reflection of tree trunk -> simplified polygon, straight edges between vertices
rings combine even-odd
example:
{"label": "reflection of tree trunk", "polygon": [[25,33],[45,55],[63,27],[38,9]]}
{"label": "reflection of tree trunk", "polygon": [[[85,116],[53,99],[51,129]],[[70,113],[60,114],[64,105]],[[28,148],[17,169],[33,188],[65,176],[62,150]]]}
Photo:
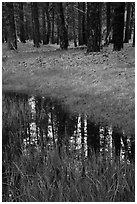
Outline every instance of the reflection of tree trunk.
{"label": "reflection of tree trunk", "polygon": [[51,109],[51,125],[53,137],[53,143],[55,147],[55,134],[54,129],[53,118],[52,107]]}
{"label": "reflection of tree trunk", "polygon": [[130,160],[134,162],[135,162],[135,135],[132,135],[130,141],[131,139],[131,155]]}
{"label": "reflection of tree trunk", "polygon": [[31,144],[31,140],[30,127],[30,123],[28,123],[28,132],[29,140],[29,144]]}
{"label": "reflection of tree trunk", "polygon": [[94,125],[94,123],[93,123],[88,120],[87,121],[87,137],[88,153],[89,158],[91,155],[91,150],[96,154],[99,152],[100,148],[100,140],[99,131],[99,127],[98,125]]}
{"label": "reflection of tree trunk", "polygon": [[82,115],[81,118],[81,138],[82,152],[82,156],[84,156],[84,119]]}
{"label": "reflection of tree trunk", "polygon": [[112,137],[115,149],[115,155],[116,159],[118,159],[119,161],[120,157],[121,145],[121,139],[123,135],[122,131],[120,129],[116,127],[114,127],[112,133]]}
{"label": "reflection of tree trunk", "polygon": [[122,139],[124,146],[125,152],[125,156],[126,158],[125,159],[129,158],[130,156],[128,148],[127,137],[125,137],[122,133]]}
{"label": "reflection of tree trunk", "polygon": [[84,117],[82,114],[81,119],[81,138],[82,152],[82,156],[81,154],[82,158],[82,176],[85,176],[85,167],[84,160],[85,156],[84,145],[84,135],[85,137],[84,131],[85,133],[84,128]]}

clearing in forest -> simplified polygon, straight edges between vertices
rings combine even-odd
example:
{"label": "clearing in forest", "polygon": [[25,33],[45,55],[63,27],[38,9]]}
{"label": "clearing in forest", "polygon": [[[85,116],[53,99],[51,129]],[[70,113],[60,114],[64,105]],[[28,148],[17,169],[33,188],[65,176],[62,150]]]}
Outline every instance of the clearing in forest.
{"label": "clearing in forest", "polygon": [[53,45],[42,46],[39,48],[34,48],[32,44],[30,43],[25,44],[19,43],[17,52],[13,51],[7,51],[6,45],[3,43],[3,67],[2,86],[3,92],[8,91],[24,92],[33,95],[39,94],[40,95],[48,96],[59,99],[64,105],[67,105],[68,109],[72,112],[86,113],[88,115],[92,116],[94,121],[115,125],[120,127],[128,133],[134,133],[135,107],[135,60],[134,49],[131,44],[125,44],[124,49],[118,52],[112,51],[112,47],[105,48],[100,52],[87,54],[86,49],[74,48],[76,49],[70,48],[66,51],[61,51],[57,46]]}

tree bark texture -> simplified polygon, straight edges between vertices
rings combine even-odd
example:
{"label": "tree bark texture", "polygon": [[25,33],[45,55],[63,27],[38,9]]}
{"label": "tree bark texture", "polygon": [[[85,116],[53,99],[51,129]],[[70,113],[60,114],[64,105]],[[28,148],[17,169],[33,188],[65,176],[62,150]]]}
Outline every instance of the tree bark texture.
{"label": "tree bark texture", "polygon": [[127,9],[126,22],[125,36],[125,38],[124,42],[127,43],[129,42],[129,37],[130,27],[131,13],[132,3],[128,2],[127,5]]}
{"label": "tree bark texture", "polygon": [[6,19],[7,31],[8,45],[8,49],[15,49],[13,50],[17,49],[17,43],[16,32],[15,27],[14,12],[14,7],[12,2],[6,2]]}
{"label": "tree bark texture", "polygon": [[32,17],[33,31],[33,35],[34,47],[40,47],[40,43],[38,42],[40,42],[40,38],[39,25],[38,13],[38,9],[37,2],[33,2],[32,4],[31,2],[32,13]]}
{"label": "tree bark texture", "polygon": [[74,47],[77,47],[77,41],[76,30],[75,26],[76,26],[75,20],[75,16],[74,5],[72,7],[72,13],[73,23],[72,21],[73,31],[74,43]]}
{"label": "tree bark texture", "polygon": [[49,44],[50,37],[51,27],[50,22],[49,9],[49,2],[45,3],[46,5],[45,10],[46,8],[45,12],[46,10],[47,23],[47,27],[46,40],[46,44]]}
{"label": "tree bark texture", "polygon": [[131,14],[130,27],[129,35],[129,39],[131,39],[133,26],[134,26],[135,12],[135,5],[136,4],[132,3]]}
{"label": "tree bark texture", "polygon": [[52,25],[50,26],[52,26],[51,39],[51,43],[54,44],[54,27],[55,19],[54,8],[54,4],[53,2],[52,9]]}
{"label": "tree bark texture", "polygon": [[67,49],[68,47],[68,35],[67,28],[65,24],[64,14],[63,7],[62,3],[57,3],[56,6],[57,4],[58,18],[58,26],[59,30],[60,44],[60,48],[63,49]]}
{"label": "tree bark texture", "polygon": [[20,2],[19,5],[19,12],[20,22],[19,26],[20,24],[20,41],[24,43],[27,42],[25,40],[25,36],[24,23],[24,15],[23,6],[23,2]]}
{"label": "tree bark texture", "polygon": [[101,15],[100,17],[102,3],[94,3],[88,2],[87,5],[87,52],[98,52],[100,51],[101,35]]}
{"label": "tree bark texture", "polygon": [[124,24],[124,16],[125,8],[125,4],[124,2],[120,3],[119,2],[117,3],[113,3],[114,10],[114,14],[113,29],[113,44],[114,42],[113,49],[115,51],[120,51],[123,47],[123,40]]}
{"label": "tree bark texture", "polygon": [[83,45],[86,44],[86,38],[85,23],[85,2],[78,2],[78,37],[79,45]]}
{"label": "tree bark texture", "polygon": [[43,45],[46,45],[46,28],[45,15],[45,8],[43,5],[42,10],[42,35]]}

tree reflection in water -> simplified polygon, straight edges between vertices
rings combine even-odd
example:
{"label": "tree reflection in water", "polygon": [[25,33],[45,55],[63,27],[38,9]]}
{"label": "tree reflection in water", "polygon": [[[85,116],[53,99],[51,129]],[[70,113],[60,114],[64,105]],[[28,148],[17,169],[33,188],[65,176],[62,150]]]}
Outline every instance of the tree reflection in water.
{"label": "tree reflection in water", "polygon": [[[56,100],[44,97],[36,96],[29,97],[24,94],[8,93],[3,95],[3,109],[2,144],[2,156],[3,190],[3,196],[7,196],[9,190],[6,183],[11,183],[12,181],[7,179],[7,174],[11,175],[12,173],[13,162],[24,156],[31,157],[34,161],[36,155],[44,155],[40,162],[42,162],[49,150],[57,149],[61,159],[65,148],[68,155],[74,154],[77,161],[83,163],[86,158],[92,159],[93,154],[100,158],[103,166],[108,158],[112,160],[114,159],[119,161],[126,160],[129,162],[134,161],[135,150],[134,137],[133,135],[127,138],[122,130],[118,127],[103,127],[99,124],[93,123],[92,118],[87,117],[85,114],[71,114]],[[20,174],[16,174],[17,180],[16,185],[19,190],[20,180]],[[83,176],[85,173],[84,164],[83,166]],[[40,153],[44,151],[44,154]]]}

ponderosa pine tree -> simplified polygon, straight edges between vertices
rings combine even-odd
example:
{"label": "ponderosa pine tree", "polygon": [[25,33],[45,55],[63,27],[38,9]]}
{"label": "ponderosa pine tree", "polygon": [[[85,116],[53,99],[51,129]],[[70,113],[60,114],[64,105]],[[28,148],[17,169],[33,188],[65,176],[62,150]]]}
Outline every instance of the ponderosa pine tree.
{"label": "ponderosa pine tree", "polygon": [[49,8],[49,2],[46,2],[45,5],[45,10],[47,19],[47,23],[46,32],[47,30],[46,35],[46,44],[49,44],[50,35],[51,29],[50,21]]}
{"label": "ponderosa pine tree", "polygon": [[101,35],[101,15],[100,17],[102,3],[93,2],[95,3],[88,2],[87,5],[87,52],[98,52],[100,51]]}
{"label": "ponderosa pine tree", "polygon": [[68,47],[68,33],[67,28],[65,22],[63,7],[62,1],[61,3],[56,3],[57,10],[58,14],[58,22],[57,20],[58,24],[59,33],[60,43],[60,48],[63,49],[67,49]]}
{"label": "ponderosa pine tree", "polygon": [[85,2],[78,2],[78,39],[79,45],[83,45],[86,44],[86,38],[85,23]]}
{"label": "ponderosa pine tree", "polygon": [[5,3],[6,15],[6,23],[7,33],[8,45],[8,49],[15,49],[13,50],[17,49],[17,43],[16,32],[15,27],[14,12],[14,7],[13,2],[7,2]]}
{"label": "ponderosa pine tree", "polygon": [[20,41],[24,43],[27,42],[25,40],[25,36],[24,23],[24,14],[23,5],[24,3],[23,2],[19,2],[19,14],[20,22],[19,20],[20,32]]}
{"label": "ponderosa pine tree", "polygon": [[111,20],[110,22],[111,16],[111,4],[112,3],[108,2],[106,4],[106,22],[107,32],[105,40],[105,44],[108,45],[110,41],[110,37],[111,25]]}
{"label": "ponderosa pine tree", "polygon": [[4,1],[2,4],[2,40],[3,44],[5,42],[7,42],[7,34],[6,21],[6,7],[5,9],[6,6]]}
{"label": "ponderosa pine tree", "polygon": [[123,2],[114,2],[116,3],[111,3],[113,4],[114,12],[113,27],[113,44],[114,42],[113,49],[115,51],[120,51],[121,49],[122,47],[123,49],[123,40],[124,24],[124,19],[125,7],[125,3]]}
{"label": "ponderosa pine tree", "polygon": [[135,12],[135,4],[136,3],[132,2],[131,15],[130,19],[131,17],[130,21],[130,25],[129,34],[129,39],[131,39],[132,35],[133,26],[134,26]]}
{"label": "ponderosa pine tree", "polygon": [[33,31],[33,35],[34,47],[40,47],[40,39],[39,26],[39,22],[38,11],[38,7],[37,2],[33,2],[31,3],[32,15],[32,19]]}
{"label": "ponderosa pine tree", "polygon": [[72,9],[72,15],[73,23],[72,21],[73,33],[74,43],[74,47],[77,47],[77,40],[76,29],[75,16],[74,4],[73,2]]}
{"label": "ponderosa pine tree", "polygon": [[127,9],[126,22],[125,36],[125,38],[124,42],[127,43],[129,42],[129,37],[130,27],[131,13],[132,3],[131,2],[127,2]]}
{"label": "ponderosa pine tree", "polygon": [[135,47],[135,22],[134,25],[134,29],[133,38],[133,42],[132,46]]}
{"label": "ponderosa pine tree", "polygon": [[45,14],[45,6],[42,6],[42,35],[43,45],[46,45],[46,27]]}
{"label": "ponderosa pine tree", "polygon": [[51,28],[51,43],[54,44],[55,43],[54,40],[54,29],[55,25],[54,27],[55,21],[55,14],[54,7],[54,3],[52,3],[52,15]]}

